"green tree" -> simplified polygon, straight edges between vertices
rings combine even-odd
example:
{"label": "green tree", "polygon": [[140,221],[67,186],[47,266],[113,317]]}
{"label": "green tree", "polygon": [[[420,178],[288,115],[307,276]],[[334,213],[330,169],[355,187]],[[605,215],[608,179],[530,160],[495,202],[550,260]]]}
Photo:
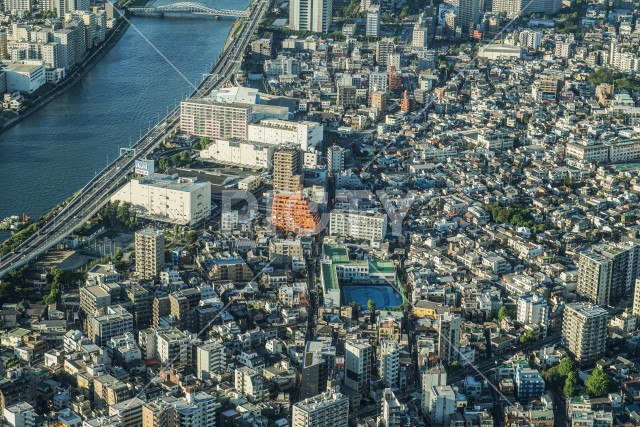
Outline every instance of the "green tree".
{"label": "green tree", "polygon": [[186,240],[189,245],[192,245],[197,242],[198,236],[196,231],[189,231],[186,236]]}
{"label": "green tree", "polygon": [[409,5],[404,5],[401,11],[399,16],[401,20],[403,20],[408,16],[409,12]]}
{"label": "green tree", "polygon": [[371,314],[371,322],[373,325],[375,316],[376,308],[376,304],[374,300],[373,299],[369,299],[367,303],[367,307]]}
{"label": "green tree", "polygon": [[55,284],[53,284],[51,288],[50,292],[44,299],[44,303],[48,305],[56,303],[61,301],[61,292],[59,288],[59,285]]}
{"label": "green tree", "polygon": [[507,308],[504,306],[503,306],[499,309],[498,314],[498,320],[501,321],[507,317],[509,316],[509,312]]}
{"label": "green tree", "polygon": [[611,381],[610,377],[599,368],[595,368],[589,376],[585,382],[585,386],[588,394],[591,398],[595,398],[602,397],[607,394],[611,385]]}
{"label": "green tree", "polygon": [[160,170],[164,171],[170,168],[171,166],[171,162],[170,158],[166,157],[162,157],[159,162],[159,166]]}
{"label": "green tree", "polygon": [[577,373],[577,367],[574,361],[569,357],[564,357],[561,361],[558,367],[557,371],[560,376],[564,377],[568,377],[572,373]]}
{"label": "green tree", "polygon": [[563,393],[566,399],[580,394],[580,387],[578,383],[578,375],[574,372],[570,372],[565,381],[563,389]]}
{"label": "green tree", "polygon": [[209,143],[209,138],[207,137],[201,137],[198,144],[198,148],[202,150],[206,149]]}

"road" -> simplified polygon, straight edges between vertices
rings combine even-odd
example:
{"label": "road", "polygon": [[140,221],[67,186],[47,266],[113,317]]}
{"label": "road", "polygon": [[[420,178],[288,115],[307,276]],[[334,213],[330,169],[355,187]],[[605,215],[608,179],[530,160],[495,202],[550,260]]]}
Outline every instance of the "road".
{"label": "road", "polygon": [[469,375],[478,375],[479,372],[491,381],[494,381],[492,374],[499,365],[513,356],[518,351],[528,352],[545,346],[558,344],[561,339],[561,335],[552,335],[540,340],[535,341],[526,345],[519,347],[515,350],[481,362],[473,366],[475,367],[467,366],[459,372],[448,375],[448,383],[452,384],[463,380]]}
{"label": "road", "polygon": [[[27,264],[38,257],[57,244],[95,215],[128,180],[136,159],[143,158],[148,155],[179,126],[180,116],[180,107],[177,107],[132,146],[132,150],[118,157],[92,179],[61,209],[33,235],[28,238],[13,251],[0,259],[0,279],[11,271]],[[240,33],[220,56],[206,79],[192,92],[191,97],[204,98],[213,90],[223,86],[238,71],[249,43],[260,22],[270,5],[270,0],[258,0],[252,4],[250,13]]]}

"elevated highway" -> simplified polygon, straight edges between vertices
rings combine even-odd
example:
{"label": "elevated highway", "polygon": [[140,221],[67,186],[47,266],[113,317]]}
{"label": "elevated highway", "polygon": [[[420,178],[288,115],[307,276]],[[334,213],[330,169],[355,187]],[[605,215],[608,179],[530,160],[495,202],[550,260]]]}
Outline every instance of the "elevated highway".
{"label": "elevated highway", "polygon": [[[131,151],[123,153],[87,183],[76,195],[33,235],[28,238],[11,252],[0,259],[0,279],[11,271],[27,264],[61,242],[66,237],[93,217],[129,179],[129,174],[132,173],[135,160],[147,156],[178,127],[180,119],[180,107],[178,106],[134,144]],[[247,19],[239,34],[222,53],[208,76],[191,94],[191,98],[204,98],[213,90],[225,85],[239,69],[249,43],[260,22],[270,5],[270,0],[257,0],[250,6]]]}

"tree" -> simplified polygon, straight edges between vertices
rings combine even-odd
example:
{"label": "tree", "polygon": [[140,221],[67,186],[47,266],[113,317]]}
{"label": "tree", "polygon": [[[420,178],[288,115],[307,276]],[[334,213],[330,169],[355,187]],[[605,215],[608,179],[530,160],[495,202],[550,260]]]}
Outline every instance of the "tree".
{"label": "tree", "polygon": [[371,323],[374,323],[374,319],[376,310],[376,304],[374,300],[373,299],[369,299],[367,303],[367,307],[371,314]]}
{"label": "tree", "polygon": [[162,157],[159,162],[159,166],[160,170],[164,171],[171,167],[171,162],[170,158],[166,157]]}
{"label": "tree", "polygon": [[611,381],[610,377],[599,368],[595,368],[589,376],[585,382],[585,386],[588,394],[591,398],[596,398],[604,396],[608,392],[611,385]]}
{"label": "tree", "polygon": [[566,399],[580,394],[580,387],[578,383],[578,375],[574,372],[570,372],[565,382],[563,389],[563,393]]}
{"label": "tree", "polygon": [[570,357],[566,357],[564,358],[563,358],[558,366],[558,370],[557,371],[559,375],[563,377],[567,377],[572,373],[577,373],[577,367],[574,361]]}
{"label": "tree", "polygon": [[189,231],[186,236],[186,240],[189,245],[192,245],[197,242],[198,236],[196,231]]}
{"label": "tree", "polygon": [[207,147],[209,143],[209,138],[205,137],[201,137],[198,144],[198,148],[202,150],[205,150]]}
{"label": "tree", "polygon": [[51,288],[50,292],[44,299],[44,303],[48,305],[56,303],[61,301],[61,293],[59,287],[59,285],[55,284],[53,284]]}
{"label": "tree", "polygon": [[498,320],[501,321],[507,317],[509,316],[509,314],[508,309],[504,306],[502,306],[498,312]]}

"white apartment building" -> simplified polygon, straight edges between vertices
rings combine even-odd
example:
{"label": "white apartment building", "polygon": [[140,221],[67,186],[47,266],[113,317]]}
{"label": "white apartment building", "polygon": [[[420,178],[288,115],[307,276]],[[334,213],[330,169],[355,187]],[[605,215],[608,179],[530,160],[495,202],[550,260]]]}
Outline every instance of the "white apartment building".
{"label": "white apartment building", "polygon": [[259,372],[249,367],[244,366],[235,370],[235,382],[234,384],[236,391],[244,395],[251,403],[261,402],[263,398],[263,379]]}
{"label": "white apartment building", "polygon": [[607,311],[600,307],[589,303],[573,303],[565,305],[562,333],[567,345],[568,350],[575,358],[577,363],[582,364],[587,364],[595,362],[604,355],[606,347],[608,314]]}
{"label": "white apartment building", "polygon": [[288,145],[290,144],[299,146],[302,150],[306,151],[311,147],[315,147],[323,141],[323,125],[313,122],[306,121],[296,122],[281,120],[264,120],[259,123],[248,125],[248,140],[273,145]]}
{"label": "white apartment building", "polygon": [[21,402],[4,408],[4,417],[9,426],[14,427],[35,427],[35,414],[34,409],[28,402]]}
{"label": "white apartment building", "polygon": [[208,147],[200,152],[200,156],[202,159],[224,164],[246,167],[257,169],[269,169],[271,165],[276,146],[263,143],[231,139],[215,139]]}
{"label": "white apartment building", "polygon": [[133,317],[126,309],[119,305],[106,307],[106,314],[90,318],[89,338],[98,346],[105,345],[111,338],[121,336],[133,329]]}
{"label": "white apartment building", "polygon": [[380,343],[380,370],[379,375],[386,387],[393,388],[398,387],[399,379],[400,357],[399,346],[396,341],[388,340],[382,340]]}
{"label": "white apartment building", "polygon": [[333,0],[292,0],[289,5],[289,26],[292,30],[301,31],[308,31],[320,33],[324,33],[328,32],[332,20]]}
{"label": "white apartment building", "polygon": [[519,297],[517,304],[517,321],[526,325],[537,325],[541,327],[545,336],[546,336],[548,317],[548,307],[547,302],[540,294],[535,294],[531,295],[527,295]]}
{"label": "white apartment building", "polygon": [[349,406],[349,399],[340,393],[330,392],[325,393],[306,399],[293,405],[292,418],[292,427],[346,427],[350,424],[348,422]]}
{"label": "white apartment building", "polygon": [[131,180],[114,195],[111,200],[130,203],[140,217],[158,221],[181,225],[194,225],[211,215],[211,183],[204,181],[199,181],[195,178],[170,176],[161,174],[154,174],[146,177],[138,177]]}
{"label": "white apartment building", "polygon": [[189,354],[191,351],[190,341],[184,332],[176,329],[165,330],[157,331],[155,341],[157,358],[164,364],[168,363],[181,364],[185,364],[189,362]]}
{"label": "white apartment building", "polygon": [[427,405],[428,417],[432,425],[439,427],[449,426],[449,416],[456,411],[456,394],[451,385],[439,385],[437,386],[432,386],[429,395],[429,401]]}
{"label": "white apartment building", "polygon": [[461,316],[458,314],[447,312],[446,313],[440,314],[438,320],[438,358],[447,365],[459,360],[460,344]]}
{"label": "white apartment building", "polygon": [[330,214],[330,226],[329,235],[348,237],[358,240],[379,241],[383,241],[387,231],[387,215],[375,212],[363,212],[344,210],[333,210]]}
{"label": "white apartment building", "polygon": [[198,346],[196,350],[196,365],[197,369],[196,374],[199,380],[211,379],[211,373],[222,372],[226,367],[226,353],[225,348],[220,342],[211,341]]}
{"label": "white apartment building", "polygon": [[367,37],[378,37],[380,30],[380,5],[372,5],[367,9],[366,22],[366,28],[365,33]]}

